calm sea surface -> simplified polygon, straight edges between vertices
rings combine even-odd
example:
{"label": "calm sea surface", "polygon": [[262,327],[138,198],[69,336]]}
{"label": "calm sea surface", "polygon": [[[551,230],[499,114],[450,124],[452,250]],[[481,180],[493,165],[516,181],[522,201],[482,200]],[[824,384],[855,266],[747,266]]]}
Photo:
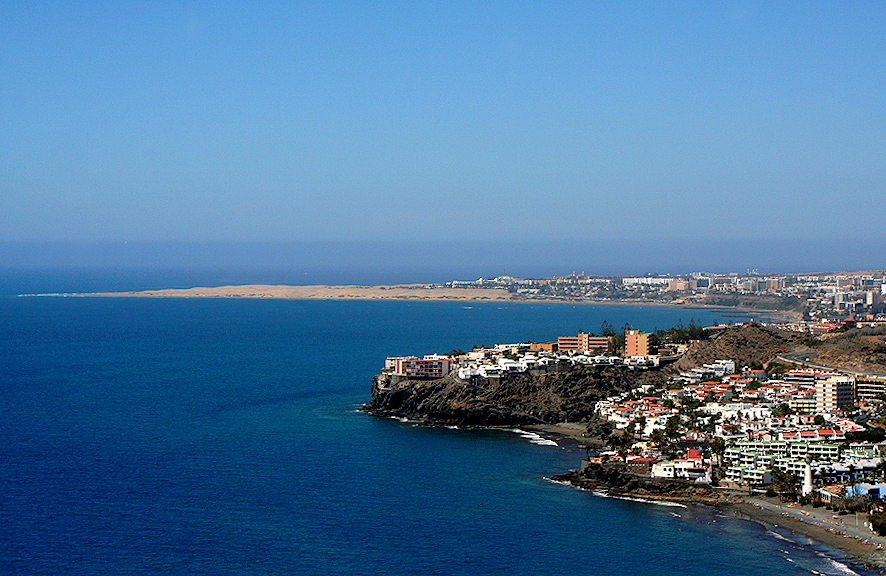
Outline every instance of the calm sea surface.
{"label": "calm sea surface", "polygon": [[[368,398],[370,381],[387,355],[423,354],[482,344],[551,339],[560,334],[597,330],[604,319],[618,328],[627,322],[640,329],[663,328],[693,318],[706,323],[726,318],[716,311],[610,306],[240,300],[122,299],[0,296],[0,574],[478,574],[651,574],[848,574],[820,548],[778,536],[759,525],[727,517],[705,508],[673,508],[607,499],[546,481],[543,477],[577,466],[583,452],[513,432],[428,428],[369,416],[356,410]],[[39,292],[39,281],[21,292]]]}

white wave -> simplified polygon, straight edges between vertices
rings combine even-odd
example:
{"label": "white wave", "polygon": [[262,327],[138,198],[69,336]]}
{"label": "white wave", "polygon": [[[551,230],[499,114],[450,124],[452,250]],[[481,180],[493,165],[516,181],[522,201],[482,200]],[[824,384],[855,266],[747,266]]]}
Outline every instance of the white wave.
{"label": "white wave", "polygon": [[[834,571],[820,572],[806,566],[802,566],[816,576],[826,576],[841,575],[860,576],[859,574],[840,562],[832,558],[823,552],[815,550],[815,554],[833,567]],[[786,541],[796,546],[798,543],[766,527],[766,532],[770,535],[780,540]],[[797,564],[794,560],[786,556],[782,557],[787,561]],[[786,550],[779,550],[787,556],[791,553]]]}
{"label": "white wave", "polygon": [[666,507],[670,507],[689,508],[686,505],[675,502],[660,500],[655,500],[622,496],[614,496],[602,491],[596,491],[591,491],[594,495],[602,497],[648,504]]}
{"label": "white wave", "polygon": [[839,573],[843,574],[859,576],[858,573],[852,570],[847,566],[831,558],[826,558],[831,564]]}
{"label": "white wave", "polygon": [[794,543],[794,541],[774,531],[767,528],[767,533],[773,536],[778,539],[789,542]]}
{"label": "white wave", "polygon": [[556,484],[576,489],[582,491],[589,491],[588,489],[580,487],[581,486],[576,486],[566,481],[562,481],[554,480],[548,477],[544,477],[544,480]]}
{"label": "white wave", "polygon": [[522,429],[515,428],[507,430],[518,434],[522,437],[528,439],[530,443],[537,445],[550,446],[560,446],[554,441],[543,437],[536,433],[522,430]]}
{"label": "white wave", "polygon": [[[570,487],[582,491],[590,492],[594,495],[599,497],[616,499],[661,506],[668,507],[673,507],[688,508],[687,506],[674,502],[651,500],[610,495],[604,491],[598,490],[592,490],[575,485],[565,481],[554,480],[548,477],[543,478],[552,483]],[[682,516],[676,515],[677,516],[682,518]]]}
{"label": "white wave", "polygon": [[538,445],[549,446],[559,446],[556,442],[552,440],[539,437],[540,438],[534,439],[530,439],[530,443]]}

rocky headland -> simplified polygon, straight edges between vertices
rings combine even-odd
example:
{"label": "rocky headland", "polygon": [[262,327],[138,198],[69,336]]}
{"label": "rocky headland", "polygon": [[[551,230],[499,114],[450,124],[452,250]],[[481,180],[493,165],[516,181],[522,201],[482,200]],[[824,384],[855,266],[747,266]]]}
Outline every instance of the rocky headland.
{"label": "rocky headland", "polygon": [[[808,335],[751,323],[733,327],[707,340],[694,342],[678,362],[660,370],[631,370],[617,366],[591,366],[562,363],[520,373],[505,374],[500,377],[462,380],[453,375],[437,379],[399,379],[383,370],[373,378],[370,400],[363,409],[372,414],[398,417],[435,424],[465,426],[509,426],[529,424],[587,423],[591,420],[598,400],[648,384],[662,387],[668,376],[691,367],[725,358],[741,363],[767,363],[780,354],[799,351],[814,355],[816,342]],[[831,349],[850,336],[843,336],[821,347]],[[864,341],[865,346],[873,347],[886,345],[878,342]]]}
{"label": "rocky headland", "polygon": [[473,378],[465,381],[453,376],[430,380],[408,380],[396,381],[383,372],[373,377],[371,401],[362,408],[367,412],[377,415],[390,416],[440,425],[487,427],[504,427],[531,424],[556,424],[566,422],[587,422],[592,418],[597,400],[647,384],[660,384],[665,381],[663,373],[651,371],[632,371],[617,367],[599,368],[564,364],[520,374],[508,374],[498,378]]}
{"label": "rocky headland", "polygon": [[623,463],[609,463],[601,464],[585,462],[580,470],[572,470],[564,474],[553,476],[551,480],[568,484],[582,489],[605,493],[609,496],[688,503],[718,504],[726,502],[723,492],[718,492],[708,485],[677,479],[652,478],[631,473]]}

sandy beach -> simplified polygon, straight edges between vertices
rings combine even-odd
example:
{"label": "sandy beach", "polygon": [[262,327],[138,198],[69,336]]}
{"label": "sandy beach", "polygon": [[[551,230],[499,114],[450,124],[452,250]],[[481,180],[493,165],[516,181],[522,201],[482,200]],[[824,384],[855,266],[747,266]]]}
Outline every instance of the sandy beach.
{"label": "sandy beach", "polygon": [[878,536],[865,525],[866,514],[840,516],[823,507],[814,508],[810,505],[804,506],[795,503],[789,504],[782,504],[773,499],[742,497],[737,495],[730,497],[724,512],[768,525],[782,527],[847,553],[847,558],[854,558],[869,566],[886,567],[886,538]]}
{"label": "sandy beach", "polygon": [[313,300],[382,300],[427,301],[498,302],[589,304],[596,305],[620,305],[730,310],[773,318],[780,318],[786,321],[796,319],[794,313],[783,311],[767,311],[698,304],[674,303],[622,300],[570,299],[552,296],[529,296],[511,292],[504,288],[453,288],[430,284],[400,284],[372,286],[350,285],[236,285],[213,287],[196,287],[181,289],[176,288],[121,292],[85,293],[77,296],[113,297],[194,298],[251,298]]}
{"label": "sandy beach", "polygon": [[164,289],[141,291],[84,294],[84,296],[179,298],[253,298],[286,299],[361,300],[409,300],[432,301],[517,301],[523,299],[505,289],[495,288],[442,288],[427,284],[404,284],[387,286],[333,285],[251,285],[208,287],[198,287],[183,289]]}

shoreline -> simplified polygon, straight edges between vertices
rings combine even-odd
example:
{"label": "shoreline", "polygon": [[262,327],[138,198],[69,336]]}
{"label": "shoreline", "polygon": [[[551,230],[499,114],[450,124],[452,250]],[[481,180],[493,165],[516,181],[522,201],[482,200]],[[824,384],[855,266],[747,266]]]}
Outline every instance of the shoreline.
{"label": "shoreline", "polygon": [[[878,569],[886,568],[886,537],[880,537],[864,526],[863,520],[859,517],[857,529],[852,515],[839,516],[823,507],[817,508],[777,502],[761,497],[749,497],[737,491],[723,491],[717,502],[694,498],[670,498],[647,494],[633,497],[629,494],[609,495],[605,497],[621,498],[655,506],[666,504],[678,506],[696,505],[719,510],[723,513],[763,525],[767,530],[771,526],[786,529],[798,536],[843,553],[846,557],[834,557],[833,559],[850,565],[858,563]],[[572,444],[576,447],[593,440],[584,435],[584,426],[560,423],[556,424],[532,424],[520,426],[522,430],[538,433],[543,433],[557,441]],[[559,482],[548,476],[548,480],[582,490],[588,489],[569,482]]]}
{"label": "shoreline", "polygon": [[789,530],[793,533],[845,553],[846,557],[839,561],[859,562],[869,567],[886,568],[886,538],[877,535],[864,526],[860,517],[858,527],[842,520],[855,518],[851,516],[836,516],[824,508],[814,509],[810,505],[805,506],[776,503],[760,498],[737,498],[726,501],[720,508],[725,512],[732,510],[734,516],[759,523],[767,527],[772,526]]}
{"label": "shoreline", "polygon": [[398,284],[373,286],[351,285],[233,285],[210,287],[172,288],[136,291],[66,294],[69,296],[98,297],[185,298],[250,298],[306,300],[369,300],[484,302],[507,303],[578,304],[668,307],[689,309],[734,311],[791,321],[796,319],[798,313],[782,310],[762,310],[744,307],[736,307],[702,304],[620,300],[571,299],[554,297],[546,298],[531,298],[512,293],[503,288],[443,288],[430,284]]}
{"label": "shoreline", "polygon": [[[787,504],[760,497],[745,496],[736,491],[723,492],[714,500],[691,497],[644,494],[633,495],[629,492],[608,495],[606,489],[601,489],[602,495],[654,505],[666,503],[683,506],[694,505],[717,510],[724,514],[760,524],[770,531],[777,529],[786,529],[801,539],[800,544],[815,547],[816,543],[839,552],[840,556],[832,555],[833,559],[850,565],[859,564],[879,570],[886,568],[886,538],[877,535],[864,525],[864,521],[859,517],[857,527],[853,515],[839,516],[823,507],[814,510],[811,505],[801,506],[797,503]],[[561,481],[555,476],[553,481],[581,490],[590,490],[585,486],[579,485],[568,479]],[[846,518],[853,522],[843,522]]]}
{"label": "shoreline", "polygon": [[[877,536],[859,520],[858,527],[842,519],[853,519],[853,516],[839,516],[824,508],[785,504],[761,497],[750,497],[733,490],[723,490],[716,500],[703,499],[695,497],[673,497],[645,494],[632,497],[630,493],[605,496],[625,499],[654,506],[663,505],[685,506],[694,505],[718,510],[724,514],[760,524],[770,531],[772,527],[788,530],[802,539],[810,540],[798,543],[815,547],[816,543],[837,551],[841,555],[831,554],[832,559],[851,566],[859,564],[879,570],[886,567],[886,537]],[[512,428],[492,426],[482,426],[475,429],[502,430],[521,430],[536,434],[541,433],[558,443],[576,449],[593,439],[584,436],[584,427],[576,423],[560,423],[556,424],[527,424]],[[555,475],[545,479],[580,491],[589,489],[569,481],[554,480]],[[414,423],[425,426],[442,426],[437,423],[415,421]],[[378,414],[366,413],[378,417]]]}

